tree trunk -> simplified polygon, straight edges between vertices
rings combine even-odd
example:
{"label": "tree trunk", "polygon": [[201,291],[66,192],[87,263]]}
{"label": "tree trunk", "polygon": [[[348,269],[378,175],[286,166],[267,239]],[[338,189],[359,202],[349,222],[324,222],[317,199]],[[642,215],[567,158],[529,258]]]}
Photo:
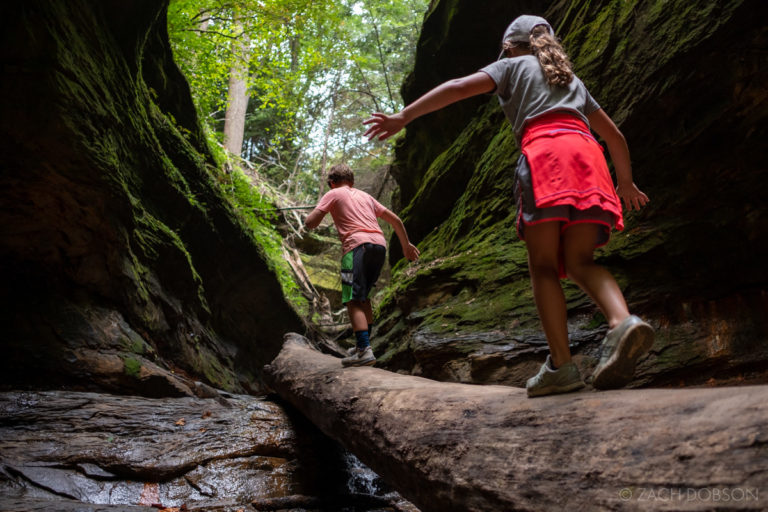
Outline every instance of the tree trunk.
{"label": "tree trunk", "polygon": [[384,75],[386,87],[387,87],[390,109],[395,109],[396,105],[390,82],[388,71],[389,66],[387,65],[382,47],[377,23],[372,11],[369,8],[369,15],[371,19],[374,30],[378,53],[383,75]]}
{"label": "tree trunk", "polygon": [[318,179],[318,201],[323,195],[325,191],[327,160],[329,142],[332,132],[332,127],[337,107],[337,96],[341,78],[341,72],[337,72],[330,94],[331,110],[327,119],[324,134],[323,148],[321,162],[321,166]]}
{"label": "tree trunk", "polygon": [[247,89],[248,57],[247,38],[242,29],[242,24],[238,20],[235,24],[235,32],[240,31],[243,35],[232,45],[235,55],[230,72],[228,90],[228,101],[225,115],[224,132],[224,146],[230,153],[240,156],[242,149],[248,100]]}
{"label": "tree trunk", "polygon": [[199,31],[197,35],[199,36],[206,32],[210,23],[210,13],[205,10],[201,10],[199,14],[200,19],[198,25],[198,29]]}
{"label": "tree trunk", "polygon": [[267,383],[327,434],[351,451],[422,511],[622,510],[709,510],[720,506],[762,510],[768,507],[768,386],[725,388],[647,389],[575,393],[529,400],[521,388],[443,383],[412,376],[405,376],[370,367],[342,369],[339,359],[312,350],[301,336],[289,333],[280,355],[265,368]]}

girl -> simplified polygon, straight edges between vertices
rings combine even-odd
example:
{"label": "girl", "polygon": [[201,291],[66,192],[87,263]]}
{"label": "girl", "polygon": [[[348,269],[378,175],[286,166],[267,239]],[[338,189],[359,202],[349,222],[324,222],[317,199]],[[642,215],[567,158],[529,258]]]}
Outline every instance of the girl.
{"label": "girl", "polygon": [[[512,124],[521,152],[516,172],[517,230],[527,247],[529,268],[535,301],[551,353],[537,375],[528,380],[526,387],[530,397],[573,391],[585,386],[571,358],[568,341],[566,304],[559,278],[567,276],[575,282],[598,304],[609,324],[609,331],[603,343],[601,359],[593,375],[593,385],[600,390],[621,387],[632,379],[636,360],[649,349],[653,341],[653,330],[649,325],[630,313],[621,291],[612,276],[593,261],[594,248],[607,243],[612,226],[624,229],[620,197],[628,209],[640,209],[650,199],[633,184],[629,152],[624,136],[591,96],[581,81],[574,75],[568,58],[547,21],[539,16],[524,15],[515,19],[506,30],[502,40],[503,49],[498,61],[469,76],[448,81],[433,89],[395,115],[376,113],[363,123],[370,125],[364,135],[384,140],[398,132],[413,119],[468,97],[489,93],[496,94],[508,120]],[[606,143],[615,167],[618,185],[615,190],[600,146],[591,135],[590,126]]]}

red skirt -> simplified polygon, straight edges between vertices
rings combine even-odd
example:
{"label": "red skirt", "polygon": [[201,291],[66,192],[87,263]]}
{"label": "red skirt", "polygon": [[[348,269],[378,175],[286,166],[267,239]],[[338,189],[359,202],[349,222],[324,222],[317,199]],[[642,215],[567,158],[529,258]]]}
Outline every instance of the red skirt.
{"label": "red skirt", "polygon": [[544,208],[561,205],[569,205],[579,210],[585,210],[595,206],[613,215],[615,229],[622,230],[624,225],[620,200],[616,193],[603,152],[602,146],[595,140],[586,124],[576,116],[560,112],[540,116],[526,126],[522,140],[522,150],[530,167],[536,208]]}

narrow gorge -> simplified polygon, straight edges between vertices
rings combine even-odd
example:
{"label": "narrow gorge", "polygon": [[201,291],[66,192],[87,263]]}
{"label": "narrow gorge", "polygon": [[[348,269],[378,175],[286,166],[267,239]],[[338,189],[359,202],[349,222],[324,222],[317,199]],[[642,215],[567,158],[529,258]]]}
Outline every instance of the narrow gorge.
{"label": "narrow gorge", "polygon": [[[512,180],[519,151],[495,97],[479,96],[413,122],[398,141],[390,171],[396,184],[392,205],[422,253],[418,263],[404,261],[395,236],[390,241],[391,278],[375,297],[377,319],[372,333],[377,369],[334,367],[341,348],[319,332],[312,304],[286,261],[277,221],[253,223],[231,200],[232,176],[209,146],[187,82],[173,58],[167,28],[168,0],[38,0],[8,3],[2,39],[0,210],[0,372],[0,509],[7,511],[177,511],[252,512],[256,510],[356,511],[511,510],[763,510],[768,507],[768,445],[765,432],[768,373],[768,171],[765,158],[768,138],[768,5],[762,0],[487,0],[433,0],[427,4],[413,70],[400,90],[406,104],[444,80],[469,74],[497,58],[501,34],[510,20],[522,13],[543,15],[551,22],[589,91],[620,126],[630,145],[635,180],[652,200],[596,256],[617,278],[633,311],[649,319],[657,339],[627,389],[603,394],[589,389],[573,395],[529,401],[520,389],[549,353],[532,298],[524,244],[515,236]],[[596,307],[574,284],[566,284],[571,350],[584,376],[594,369],[607,325]],[[639,489],[697,489],[693,501],[640,500]],[[741,489],[749,499],[722,501],[701,498],[700,489]],[[548,469],[526,449],[543,445],[559,467]],[[606,438],[615,424],[619,434],[602,446],[586,426],[595,424]],[[314,255],[317,241],[307,238],[294,245]],[[336,303],[333,282],[314,283]],[[310,277],[329,271],[308,267]],[[572,497],[551,496],[567,488]]]}

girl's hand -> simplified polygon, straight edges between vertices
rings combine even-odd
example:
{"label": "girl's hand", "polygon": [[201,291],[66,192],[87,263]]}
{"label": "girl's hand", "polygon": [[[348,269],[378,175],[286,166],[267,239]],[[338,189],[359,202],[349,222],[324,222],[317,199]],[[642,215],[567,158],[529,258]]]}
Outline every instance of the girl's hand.
{"label": "girl's hand", "polygon": [[617,194],[622,200],[628,210],[640,210],[642,206],[646,205],[649,201],[648,196],[637,188],[635,184],[632,182],[628,185],[619,184],[616,190]]}
{"label": "girl's hand", "polygon": [[405,120],[401,113],[389,115],[376,112],[368,119],[363,122],[364,125],[371,125],[364,134],[370,140],[378,136],[378,140],[383,140],[399,132],[406,124]]}

